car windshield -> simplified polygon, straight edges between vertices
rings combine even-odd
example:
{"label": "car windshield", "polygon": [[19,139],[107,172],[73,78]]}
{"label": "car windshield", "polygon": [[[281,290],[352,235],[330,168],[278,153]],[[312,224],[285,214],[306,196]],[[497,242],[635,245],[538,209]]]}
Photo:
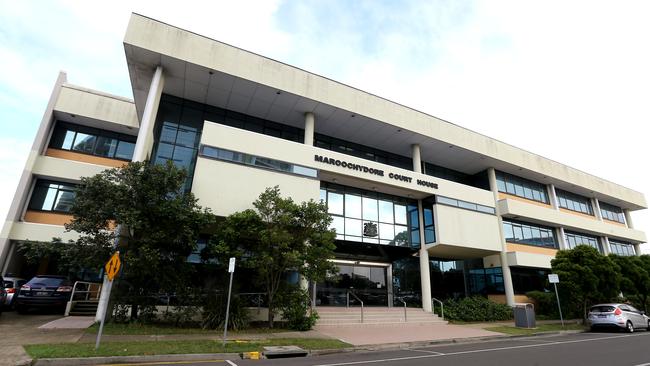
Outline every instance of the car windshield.
{"label": "car windshield", "polygon": [[615,307],[613,306],[595,306],[590,309],[590,312],[613,312],[615,309]]}
{"label": "car windshield", "polygon": [[66,280],[62,278],[42,277],[35,277],[28,282],[28,285],[35,286],[35,285],[49,287],[56,287],[61,285]]}

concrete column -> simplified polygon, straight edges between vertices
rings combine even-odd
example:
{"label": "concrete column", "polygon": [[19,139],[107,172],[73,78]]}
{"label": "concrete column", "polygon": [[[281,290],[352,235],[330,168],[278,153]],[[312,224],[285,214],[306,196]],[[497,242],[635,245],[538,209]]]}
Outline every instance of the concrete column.
{"label": "concrete column", "polygon": [[421,279],[421,284],[422,306],[424,311],[429,312],[433,311],[431,301],[432,297],[431,292],[430,273],[429,256],[426,247],[424,228],[423,206],[421,200],[418,200],[419,224],[419,233],[421,245],[419,252],[420,275]]}
{"label": "concrete column", "polygon": [[497,202],[499,198],[495,170],[494,168],[488,168],[488,175],[490,188],[493,193],[496,207],[500,239],[502,248],[500,254],[504,283],[506,302],[509,306],[514,306],[515,302],[514,297],[514,291],[511,274],[507,259],[507,250],[506,243],[503,231],[503,225]]}
{"label": "concrete column", "polygon": [[631,229],[634,229],[633,221],[632,220],[630,210],[626,209],[622,209],[624,214],[627,227]]}
{"label": "concrete column", "polygon": [[567,247],[565,233],[563,227],[558,227],[557,230],[558,239],[559,247],[560,250],[565,250],[570,249]]}
{"label": "concrete column", "polygon": [[642,255],[641,251],[640,244],[634,244],[634,247],[636,256],[638,256]]}
{"label": "concrete column", "polygon": [[548,186],[549,198],[551,206],[556,210],[559,210],[559,204],[557,198],[555,187],[553,184],[549,184]]}
{"label": "concrete column", "polygon": [[311,112],[306,112],[304,115],[305,119],[304,132],[304,144],[306,145],[313,146],[314,142],[315,117],[313,113]]}
{"label": "concrete column", "polygon": [[608,255],[611,253],[610,248],[610,244],[608,238],[609,237],[603,236],[605,237],[601,237],[601,243],[604,255]]}
{"label": "concrete column", "polygon": [[412,149],[412,153],[413,171],[417,173],[422,173],[421,154],[420,145],[418,144],[415,144],[411,145]]}
{"label": "concrete column", "polygon": [[[152,79],[141,120],[133,156],[132,161],[137,162],[141,162],[148,159],[152,150],[154,141],[154,128],[157,114],[164,85],[164,76],[162,66],[157,66]],[[104,276],[103,282],[95,318],[99,322],[104,315],[109,304],[108,290],[109,286],[108,276]],[[125,229],[119,224],[115,232],[118,238],[115,240],[119,242],[119,231]]]}
{"label": "concrete column", "polygon": [[140,125],[137,139],[132,161],[137,162],[147,160],[153,147],[154,139],[153,132],[160,101],[165,81],[162,66],[158,66],[155,71],[152,80],[147,97]]}
{"label": "concrete column", "polygon": [[599,201],[598,199],[594,197],[595,198],[591,198],[592,206],[594,210],[595,216],[599,221],[603,221],[602,214],[600,208]]}

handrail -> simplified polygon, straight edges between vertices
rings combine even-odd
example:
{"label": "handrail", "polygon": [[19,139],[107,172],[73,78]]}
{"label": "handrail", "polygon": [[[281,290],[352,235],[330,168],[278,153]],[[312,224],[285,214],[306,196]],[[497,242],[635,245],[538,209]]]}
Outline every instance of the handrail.
{"label": "handrail", "polygon": [[361,323],[364,323],[364,303],[355,293],[348,290],[346,292],[346,307],[349,308],[349,298],[350,294],[360,302],[361,306]]}
{"label": "handrail", "polygon": [[442,301],[436,298],[432,298],[432,310],[435,314],[435,308],[434,301],[439,303],[440,304],[441,312],[441,317],[443,321],[444,319],[444,306]]}
{"label": "handrail", "polygon": [[[64,316],[68,316],[72,308],[73,303],[75,300],[75,294],[80,293],[85,293],[85,297],[84,301],[88,301],[91,293],[101,294],[102,283],[82,281],[76,281],[73,286],[72,292],[68,302],[67,302],[65,311]],[[77,290],[77,284],[84,284],[88,285],[87,290]],[[90,290],[91,285],[100,285],[96,290]]]}
{"label": "handrail", "polygon": [[401,298],[397,297],[396,299],[402,302],[403,303],[404,313],[404,322],[407,322],[407,303]]}

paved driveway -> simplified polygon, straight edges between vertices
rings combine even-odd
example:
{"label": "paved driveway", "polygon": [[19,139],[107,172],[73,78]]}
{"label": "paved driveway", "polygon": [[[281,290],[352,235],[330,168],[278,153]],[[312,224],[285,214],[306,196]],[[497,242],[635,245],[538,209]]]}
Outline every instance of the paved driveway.
{"label": "paved driveway", "polygon": [[84,329],[39,329],[40,326],[62,317],[62,315],[42,314],[33,314],[21,315],[14,312],[4,311],[0,317],[0,352],[0,365],[14,365],[19,362],[28,358],[21,345],[28,344],[69,342],[75,342],[83,335]]}

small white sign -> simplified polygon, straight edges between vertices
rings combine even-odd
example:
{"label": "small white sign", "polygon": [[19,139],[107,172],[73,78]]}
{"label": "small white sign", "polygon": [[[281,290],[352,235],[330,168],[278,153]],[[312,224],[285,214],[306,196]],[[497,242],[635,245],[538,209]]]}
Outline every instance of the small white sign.
{"label": "small white sign", "polygon": [[235,257],[231,257],[229,260],[229,264],[228,271],[229,273],[233,273],[235,268]]}
{"label": "small white sign", "polygon": [[557,274],[548,274],[548,278],[550,283],[560,283],[559,278]]}

